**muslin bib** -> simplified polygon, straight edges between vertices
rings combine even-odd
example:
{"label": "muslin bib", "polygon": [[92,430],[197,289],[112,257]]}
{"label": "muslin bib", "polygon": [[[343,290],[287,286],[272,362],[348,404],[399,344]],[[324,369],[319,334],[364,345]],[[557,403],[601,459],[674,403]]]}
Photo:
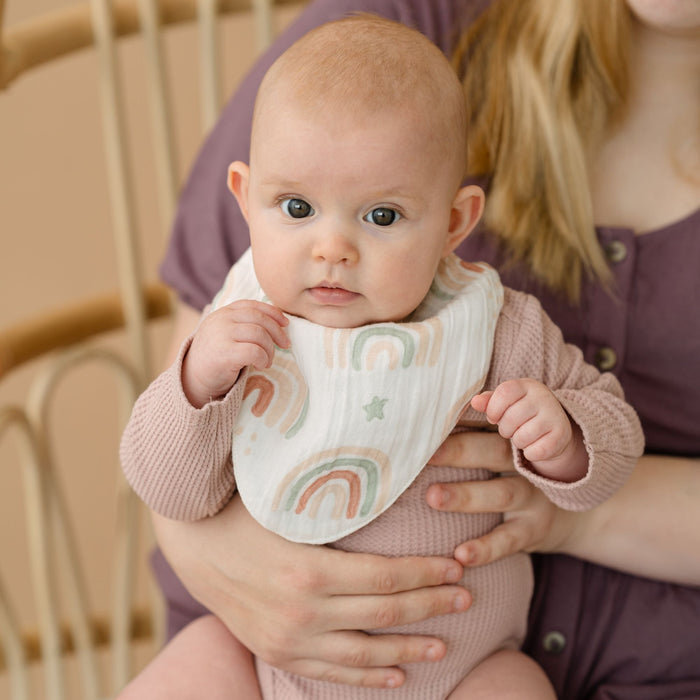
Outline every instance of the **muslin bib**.
{"label": "muslin bib", "polygon": [[[453,254],[442,261],[429,293],[407,323],[378,323],[351,329],[328,328],[289,315],[290,350],[277,348],[272,366],[261,372],[250,367],[239,381],[245,381],[244,397],[233,435],[233,463],[237,487],[248,510],[264,526],[290,540],[308,543],[324,543],[338,539],[362,527],[386,510],[408,487],[452,429],[469,400],[482,388],[489,368],[495,328],[503,300],[503,290],[496,272],[485,264],[464,263]],[[266,300],[255,276],[250,249],[232,269],[213,305],[214,309],[241,298]]]}

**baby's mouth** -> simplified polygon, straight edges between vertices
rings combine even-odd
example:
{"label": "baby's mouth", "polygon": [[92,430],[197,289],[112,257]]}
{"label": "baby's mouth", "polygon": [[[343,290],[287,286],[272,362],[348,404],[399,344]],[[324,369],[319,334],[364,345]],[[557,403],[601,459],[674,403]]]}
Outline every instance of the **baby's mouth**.
{"label": "baby's mouth", "polygon": [[358,298],[360,294],[346,289],[342,286],[330,283],[322,282],[317,286],[309,288],[309,292],[316,301],[326,305],[335,305],[340,306],[348,304]]}

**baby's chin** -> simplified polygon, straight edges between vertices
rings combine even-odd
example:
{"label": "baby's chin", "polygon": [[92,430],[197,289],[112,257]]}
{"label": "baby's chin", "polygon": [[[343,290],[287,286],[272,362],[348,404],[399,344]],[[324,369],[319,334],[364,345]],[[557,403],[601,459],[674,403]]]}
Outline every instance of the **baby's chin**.
{"label": "baby's chin", "polygon": [[[323,327],[339,329],[351,329],[375,324],[398,323],[411,319],[414,309],[407,310],[405,306],[399,309],[386,309],[386,304],[372,305],[360,294],[356,294],[354,298],[344,303],[338,303],[337,299],[332,303],[318,303],[318,299],[310,295],[306,295],[296,303],[291,303],[285,306],[278,305],[287,316],[300,318]],[[310,299],[314,299],[312,303],[308,303]]]}
{"label": "baby's chin", "polygon": [[364,315],[351,314],[340,312],[336,309],[329,310],[326,309],[307,314],[294,314],[290,313],[286,315],[302,318],[312,323],[329,328],[340,329],[352,329],[376,324],[395,323],[399,323],[410,320],[411,316],[406,317],[401,315],[394,317],[381,316],[368,314]]}

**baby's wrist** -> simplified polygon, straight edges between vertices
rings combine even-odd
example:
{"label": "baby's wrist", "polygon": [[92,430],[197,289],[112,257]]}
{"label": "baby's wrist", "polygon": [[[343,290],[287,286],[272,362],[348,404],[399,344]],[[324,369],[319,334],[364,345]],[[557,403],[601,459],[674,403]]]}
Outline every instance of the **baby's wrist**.
{"label": "baby's wrist", "polygon": [[534,463],[530,463],[533,470],[541,476],[557,481],[568,483],[572,483],[583,479],[589,471],[589,457],[580,427],[572,421],[572,436],[567,446],[561,454],[552,459]]}
{"label": "baby's wrist", "polygon": [[181,384],[183,392],[189,403],[196,409],[200,409],[208,404],[225,396],[230,390],[237,380],[240,372],[236,373],[230,386],[226,387],[213,387],[208,383],[200,381],[195,372],[193,372],[187,363],[187,356],[185,356],[182,367],[181,376]]}

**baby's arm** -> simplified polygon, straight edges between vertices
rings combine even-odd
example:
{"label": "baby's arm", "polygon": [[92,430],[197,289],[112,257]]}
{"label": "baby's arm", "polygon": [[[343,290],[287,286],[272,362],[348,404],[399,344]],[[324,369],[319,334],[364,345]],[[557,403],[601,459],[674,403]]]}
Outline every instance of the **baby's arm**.
{"label": "baby's arm", "polygon": [[269,367],[272,362],[275,344],[286,349],[290,344],[284,327],[289,323],[283,313],[273,305],[251,300],[238,300],[218,309],[204,318],[196,332],[182,365],[182,388],[189,402],[197,409],[212,401],[226,395],[238,379],[241,369],[249,365],[259,369]]}
{"label": "baby's arm", "polygon": [[[506,288],[505,301],[497,327],[490,370],[484,386],[485,390],[496,390],[507,381],[522,377],[532,378],[548,387],[571,421],[572,429],[580,432],[588,459],[586,471],[582,478],[572,481],[564,481],[546,476],[531,465],[521,450],[513,444],[514,467],[538,488],[556,505],[567,510],[585,510],[595,507],[611,496],[626,481],[643,450],[643,436],[640,423],[633,408],[625,402],[621,386],[613,374],[600,372],[585,361],[578,347],[564,343],[561,332],[549,318],[534,297]],[[461,419],[464,425],[484,423],[483,415],[471,404]]]}
{"label": "baby's arm", "polygon": [[471,404],[474,409],[485,414],[490,423],[497,424],[499,434],[508,439],[519,449],[537,474],[550,479],[563,482],[576,482],[587,474],[589,460],[580,428],[573,422],[551,390],[541,382],[533,379],[523,378],[503,382],[492,391],[483,392],[472,399]]}
{"label": "baby's arm", "polygon": [[[284,318],[280,311],[263,303],[239,301],[222,308],[203,318],[196,333],[184,343],[174,364],[153,381],[136,402],[121,440],[120,455],[123,469],[128,482],[149,508],[167,517],[179,520],[195,520],[216,514],[228,501],[235,490],[231,454],[231,435],[243,396],[244,382],[237,382],[242,366],[248,360],[256,365],[265,366],[274,351],[267,328],[270,319]],[[273,326],[274,337],[280,345],[288,345],[288,339],[275,319]],[[217,384],[217,373],[223,376],[223,381]],[[254,323],[262,315],[261,324]]]}

